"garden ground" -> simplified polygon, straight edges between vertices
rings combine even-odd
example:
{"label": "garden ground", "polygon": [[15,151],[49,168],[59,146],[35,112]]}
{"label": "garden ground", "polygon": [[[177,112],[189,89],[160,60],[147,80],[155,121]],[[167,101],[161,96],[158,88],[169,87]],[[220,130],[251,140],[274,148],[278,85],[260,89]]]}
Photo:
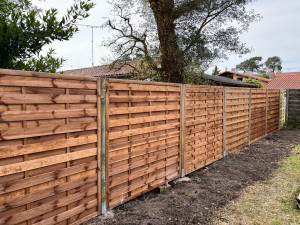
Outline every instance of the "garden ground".
{"label": "garden ground", "polygon": [[[293,186],[293,182],[283,182],[281,175],[285,173],[285,179],[294,179],[293,174],[299,172],[299,167],[294,157],[299,159],[298,152],[294,147],[300,144],[300,130],[283,129],[275,132],[244,148],[238,152],[227,156],[223,159],[207,167],[187,175],[192,180],[189,182],[171,182],[172,190],[159,195],[157,189],[112,210],[105,216],[99,216],[84,223],[93,225],[96,224],[143,224],[147,225],[170,224],[208,224],[217,223],[240,224],[246,221],[251,224],[252,222],[259,221],[263,218],[266,222],[279,211],[294,210],[296,205],[294,195],[300,187]],[[274,201],[266,202],[268,199],[267,195],[276,189],[276,193],[268,198],[279,198],[278,202]],[[263,184],[279,184],[266,189]],[[258,204],[265,204],[260,207],[256,206],[254,210],[246,210]],[[270,211],[270,216],[265,208],[272,208],[281,207]],[[286,159],[281,164],[277,163],[292,154],[292,156]],[[265,198],[254,197],[260,193]],[[280,221],[281,217],[278,217],[275,221]],[[259,215],[258,214],[260,210],[265,210]],[[290,169],[294,172],[285,172]],[[241,205],[243,209],[237,210]],[[281,165],[280,170],[276,170]],[[254,218],[252,214],[258,216]],[[284,217],[285,213],[280,214]],[[292,166],[288,166],[291,162]],[[294,207],[292,199],[294,199]],[[277,191],[283,188],[284,190]],[[247,215],[244,214],[249,211]]]}

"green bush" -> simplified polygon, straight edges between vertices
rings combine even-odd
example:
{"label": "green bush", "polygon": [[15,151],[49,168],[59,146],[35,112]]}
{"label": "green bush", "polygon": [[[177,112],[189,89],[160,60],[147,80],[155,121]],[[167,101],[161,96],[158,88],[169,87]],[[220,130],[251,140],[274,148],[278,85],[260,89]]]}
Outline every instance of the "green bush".
{"label": "green bush", "polygon": [[256,87],[261,88],[262,86],[262,85],[261,81],[253,78],[246,78],[248,79],[244,79],[243,82],[255,85]]}

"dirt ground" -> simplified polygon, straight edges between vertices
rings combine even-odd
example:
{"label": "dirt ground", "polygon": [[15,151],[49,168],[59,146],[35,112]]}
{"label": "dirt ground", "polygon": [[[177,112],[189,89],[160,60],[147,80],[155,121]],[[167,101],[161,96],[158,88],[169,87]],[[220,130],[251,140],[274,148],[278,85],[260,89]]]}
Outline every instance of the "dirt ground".
{"label": "dirt ground", "polygon": [[173,224],[210,224],[214,212],[239,196],[242,190],[255,182],[265,180],[269,178],[271,174],[278,166],[277,162],[289,155],[293,146],[300,143],[300,130],[290,130],[286,129],[275,132],[236,153],[226,156],[226,158],[215,163],[203,169],[187,175],[192,180],[189,182],[175,182],[170,183],[172,187],[170,191],[160,194],[155,190],[131,201],[114,209],[105,216],[100,216],[92,219],[83,224],[103,224],[107,225],[112,224],[142,224],[146,225]]}

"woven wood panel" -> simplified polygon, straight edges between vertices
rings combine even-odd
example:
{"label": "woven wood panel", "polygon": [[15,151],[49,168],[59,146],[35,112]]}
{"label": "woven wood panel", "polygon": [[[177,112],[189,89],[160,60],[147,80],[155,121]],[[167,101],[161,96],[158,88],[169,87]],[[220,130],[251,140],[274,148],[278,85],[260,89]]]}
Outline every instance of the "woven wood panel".
{"label": "woven wood panel", "polygon": [[97,84],[96,80],[68,76],[7,70],[0,70],[0,201],[0,224],[69,224],[82,222],[97,214],[97,98]]}
{"label": "woven wood panel", "polygon": [[294,126],[300,126],[300,90],[296,89],[292,90],[287,90],[288,92],[288,116],[287,121],[289,125]]}
{"label": "woven wood panel", "polygon": [[225,130],[226,144],[225,149],[226,153],[231,153],[236,151],[247,145],[249,132],[248,133],[249,119],[249,88],[225,88],[225,95],[226,101],[225,99],[226,108],[225,110],[226,114],[226,126]]}
{"label": "woven wood panel", "polygon": [[216,87],[189,85],[185,85],[185,141],[184,164],[185,174],[190,173],[207,165],[223,157],[223,87]]}
{"label": "woven wood panel", "polygon": [[268,134],[276,130],[278,130],[279,126],[279,120],[280,96],[280,90],[272,90],[268,89],[267,92],[268,92],[267,97],[268,95],[268,106],[267,127],[267,132]]}
{"label": "woven wood panel", "polygon": [[251,136],[251,142],[253,142],[265,136],[266,128],[266,90],[264,89],[252,89],[251,92],[251,133],[250,138]]}
{"label": "woven wood panel", "polygon": [[180,166],[180,114],[181,86],[174,84],[166,84],[143,82],[113,80],[109,80],[107,86],[107,99],[109,123],[107,129],[108,135],[107,158],[108,169],[107,186],[108,200],[109,208],[114,207],[155,188],[162,184],[179,176]]}

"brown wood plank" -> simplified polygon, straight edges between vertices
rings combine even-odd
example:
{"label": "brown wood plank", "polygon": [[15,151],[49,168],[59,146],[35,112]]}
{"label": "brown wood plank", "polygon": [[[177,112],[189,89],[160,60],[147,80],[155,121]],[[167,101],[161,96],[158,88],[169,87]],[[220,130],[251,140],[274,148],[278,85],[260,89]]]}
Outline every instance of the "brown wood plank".
{"label": "brown wood plank", "polygon": [[20,172],[48,166],[68,161],[74,160],[91,156],[97,155],[97,149],[87,149],[89,150],[84,150],[82,151],[69,153],[61,155],[54,156],[23,162],[13,164],[9,165],[0,166],[0,176],[3,176]]}

